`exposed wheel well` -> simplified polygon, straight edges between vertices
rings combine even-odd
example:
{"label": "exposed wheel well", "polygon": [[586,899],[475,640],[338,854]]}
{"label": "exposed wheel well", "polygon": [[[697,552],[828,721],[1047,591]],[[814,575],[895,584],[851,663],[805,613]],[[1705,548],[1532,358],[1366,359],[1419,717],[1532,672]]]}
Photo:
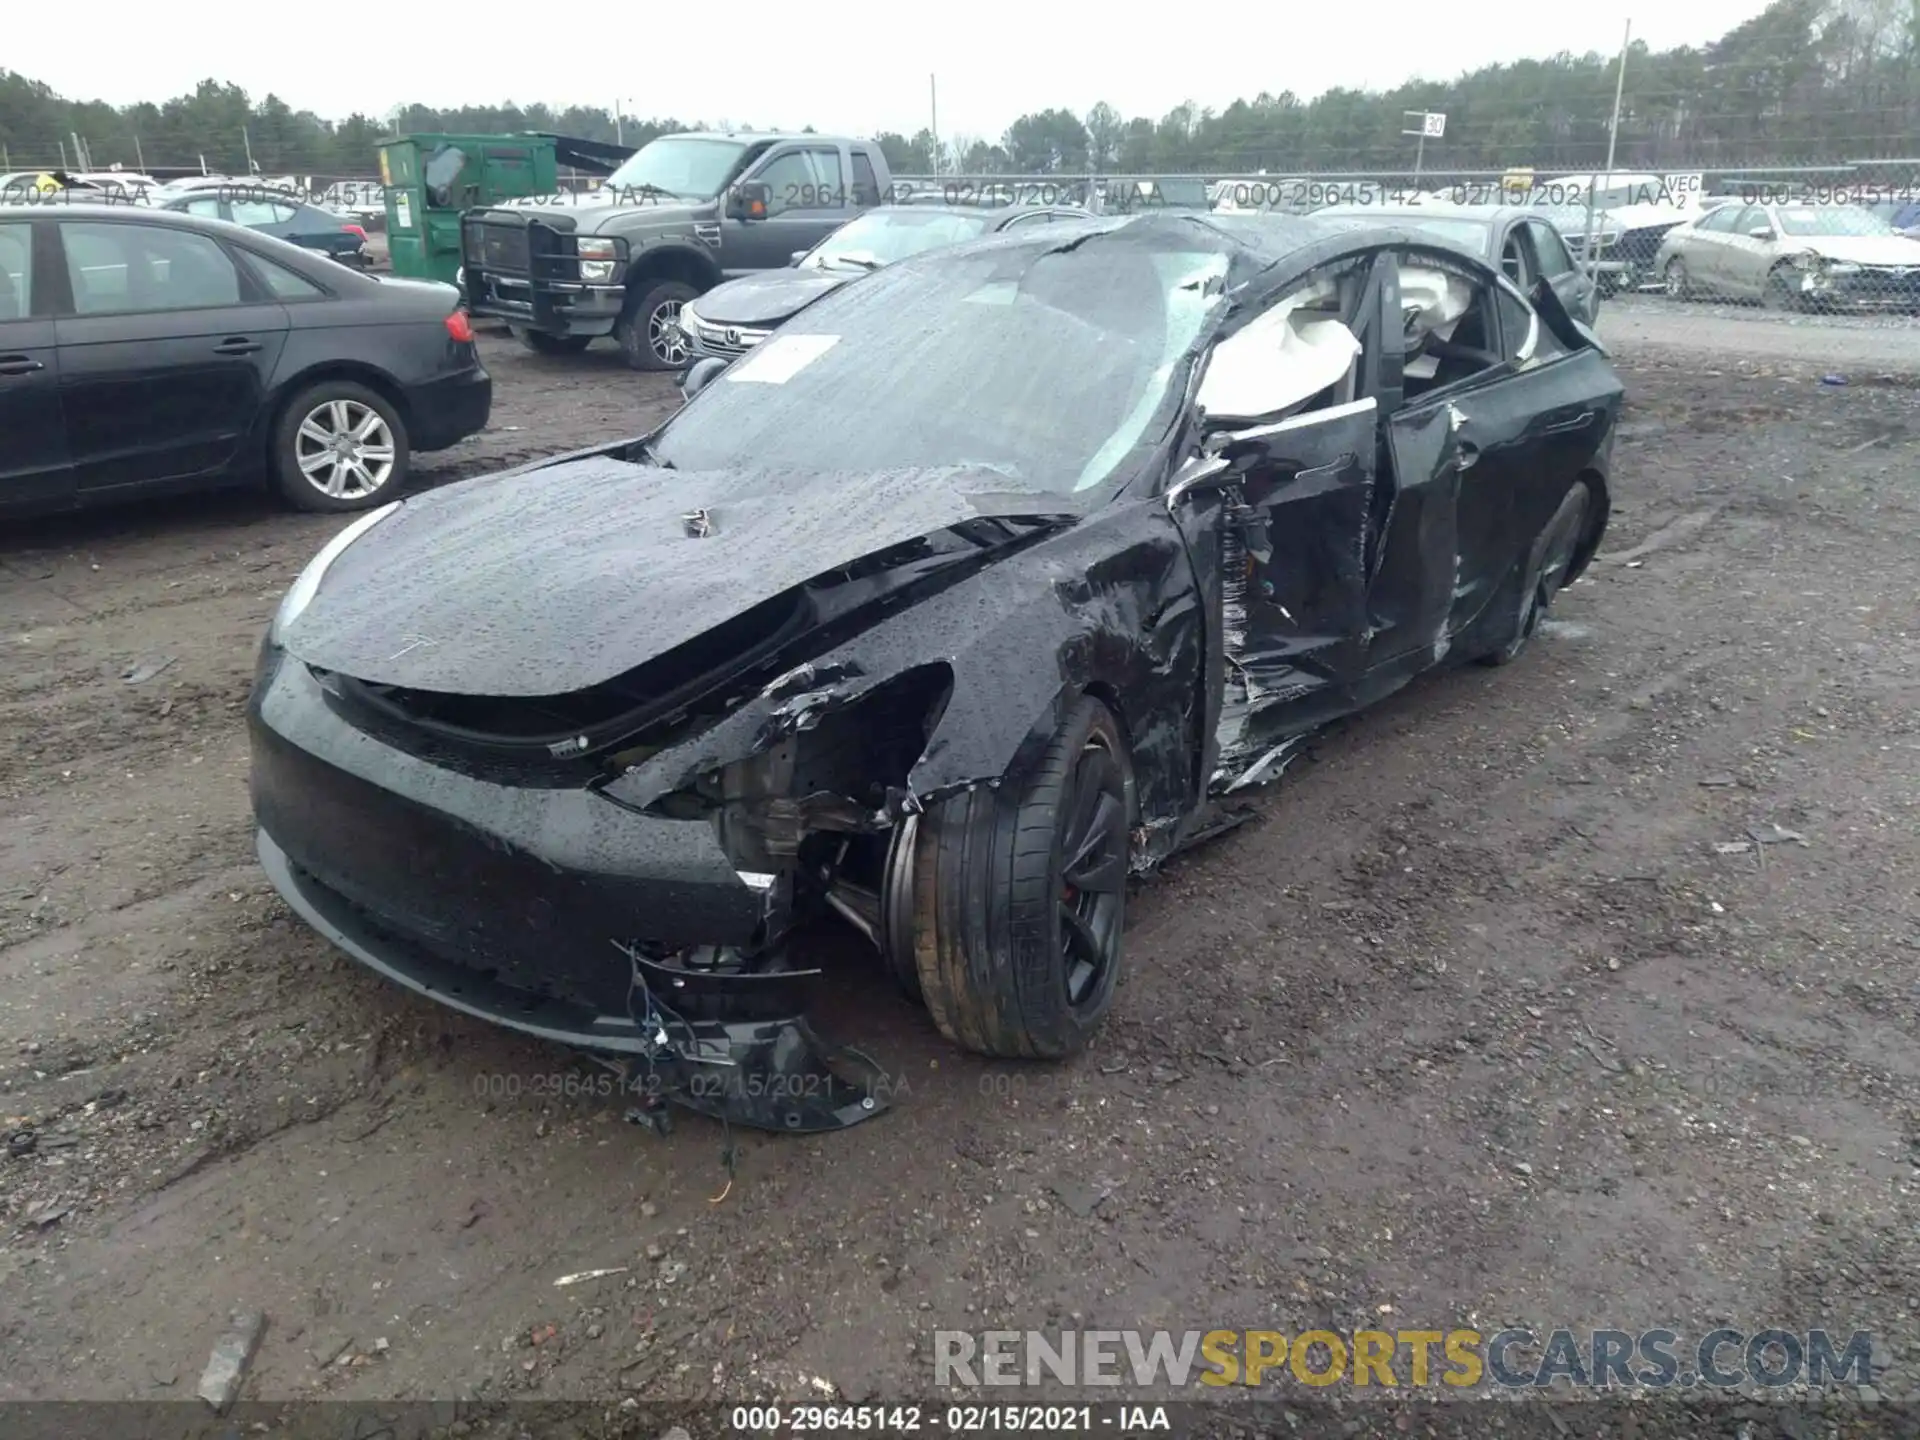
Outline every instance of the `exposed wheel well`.
{"label": "exposed wheel well", "polygon": [[1565,584],[1570,585],[1582,575],[1596,553],[1610,514],[1610,493],[1606,477],[1597,470],[1589,468],[1576,475],[1576,483],[1586,483],[1592,499],[1587,524],[1587,533],[1583,535],[1567,573]]}
{"label": "exposed wheel well", "polygon": [[719,282],[720,275],[712,261],[683,248],[673,247],[642,256],[627,276],[626,287],[630,299],[638,296],[650,284],[659,280],[676,280],[703,292]]}

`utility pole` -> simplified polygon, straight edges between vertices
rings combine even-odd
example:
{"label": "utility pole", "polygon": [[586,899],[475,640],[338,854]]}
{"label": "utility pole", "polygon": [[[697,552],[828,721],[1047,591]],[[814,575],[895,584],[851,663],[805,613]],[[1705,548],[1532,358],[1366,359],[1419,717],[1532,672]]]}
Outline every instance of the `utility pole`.
{"label": "utility pole", "polygon": [[144,159],[139,136],[135,132],[134,139],[136,154],[136,162],[139,172],[144,175],[145,171]]}
{"label": "utility pole", "polygon": [[616,99],[614,103],[614,116],[616,127],[616,144],[624,145],[623,131],[622,100]]}
{"label": "utility pole", "polygon": [[[1616,92],[1609,127],[1609,137],[1605,176],[1609,185],[1615,163],[1619,121],[1624,85],[1624,76],[1630,43],[1631,25],[1630,17],[1625,26],[1616,79]],[[1586,234],[1583,251],[1590,281],[1597,273],[1597,260],[1594,255],[1595,227],[1595,205],[1600,179],[1594,176],[1589,182],[1588,191]]]}
{"label": "utility pole", "polygon": [[935,76],[930,72],[930,135],[932,139],[932,149],[931,160],[934,178],[938,178],[941,172],[941,159],[937,113],[937,81]]}
{"label": "utility pole", "polygon": [[247,126],[242,126],[243,145],[245,152],[249,177],[259,173],[250,144],[250,138]]}

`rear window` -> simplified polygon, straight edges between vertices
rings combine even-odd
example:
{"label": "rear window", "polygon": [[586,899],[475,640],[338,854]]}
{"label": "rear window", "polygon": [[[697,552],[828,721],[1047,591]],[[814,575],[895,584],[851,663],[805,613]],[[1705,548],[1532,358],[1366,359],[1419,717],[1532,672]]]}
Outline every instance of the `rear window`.
{"label": "rear window", "polygon": [[284,301],[306,301],[327,298],[327,292],[318,285],[284,265],[249,251],[245,257],[267,289],[278,299]]}

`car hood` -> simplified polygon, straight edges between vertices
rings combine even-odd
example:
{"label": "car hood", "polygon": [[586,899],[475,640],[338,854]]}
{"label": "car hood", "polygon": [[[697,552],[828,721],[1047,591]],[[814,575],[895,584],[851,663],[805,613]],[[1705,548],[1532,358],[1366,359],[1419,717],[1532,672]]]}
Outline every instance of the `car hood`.
{"label": "car hood", "polygon": [[289,624],[282,640],[289,653],[308,664],[360,680],[440,693],[517,697],[553,696],[584,690],[633,669],[815,576],[963,521],[986,516],[1045,519],[1080,513],[1086,503],[1074,497],[997,492],[993,473],[955,468],[813,475],[779,471],[689,472],[639,465],[605,454],[449,486],[406,501],[336,557],[311,603]]}
{"label": "car hood", "polygon": [[1798,244],[1829,260],[1863,265],[1886,266],[1905,266],[1920,265],[1920,243],[1899,235],[1870,236],[1821,236],[1800,238]]}
{"label": "car hood", "polygon": [[694,307],[698,316],[709,323],[726,326],[774,326],[856,277],[860,271],[790,268],[753,274],[723,283],[699,297]]}
{"label": "car hood", "polygon": [[494,209],[554,214],[571,223],[577,233],[596,233],[616,218],[625,217],[631,222],[654,224],[689,223],[704,213],[698,204],[635,193],[610,201],[604,192],[562,193],[549,195],[520,197],[500,202]]}

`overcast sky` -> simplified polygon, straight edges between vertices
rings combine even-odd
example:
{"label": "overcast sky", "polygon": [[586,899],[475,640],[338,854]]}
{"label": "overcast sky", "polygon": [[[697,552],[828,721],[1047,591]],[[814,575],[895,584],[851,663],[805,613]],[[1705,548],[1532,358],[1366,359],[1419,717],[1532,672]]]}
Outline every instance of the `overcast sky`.
{"label": "overcast sky", "polygon": [[1022,112],[1064,104],[1079,114],[1103,98],[1127,115],[1159,116],[1187,99],[1218,108],[1265,90],[1311,96],[1338,85],[1383,89],[1411,77],[1446,79],[1487,62],[1619,48],[1624,23],[1655,48],[1711,40],[1764,8],[1764,0],[1690,0],[1685,4],[1598,0],[1546,4],[1483,0],[1448,5],[1382,0],[1361,5],[1252,0],[1044,8],[1034,0],[977,0],[934,7],[723,0],[723,4],[549,5],[520,3],[280,6],[261,0],[202,0],[182,10],[109,0],[88,7],[81,34],[63,5],[9,4],[4,63],[70,97],[121,103],[168,98],[212,77],[335,119],[357,110],[380,117],[401,103],[597,103],[647,117],[870,134],[883,129],[910,133],[929,122],[929,72],[936,73],[941,135],[995,138]]}

